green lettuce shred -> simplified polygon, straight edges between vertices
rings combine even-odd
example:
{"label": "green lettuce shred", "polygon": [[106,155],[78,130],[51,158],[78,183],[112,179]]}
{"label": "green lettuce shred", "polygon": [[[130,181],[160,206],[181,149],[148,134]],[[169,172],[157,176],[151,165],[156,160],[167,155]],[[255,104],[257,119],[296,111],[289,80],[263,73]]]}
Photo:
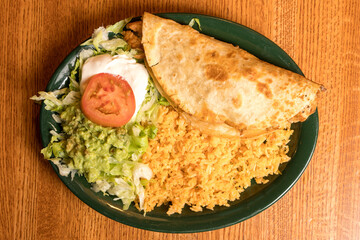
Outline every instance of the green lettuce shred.
{"label": "green lettuce shred", "polygon": [[193,27],[196,22],[198,26],[200,31],[202,31],[201,24],[200,25],[200,20],[197,18],[192,18],[189,23],[188,25],[191,27]]}
{"label": "green lettuce shred", "polygon": [[[107,26],[106,28],[102,27],[97,28],[94,32],[91,39],[90,39],[81,45],[84,46],[91,45],[95,47],[96,51],[100,52],[101,51],[100,47],[110,52],[109,48],[113,48],[116,43],[110,43],[108,42],[112,40],[109,37],[109,35],[112,36],[120,35],[127,23],[131,21],[131,18],[127,18],[127,19],[119,21],[113,25]],[[114,38],[117,39],[121,39],[119,38]]]}
{"label": "green lettuce shred", "polygon": [[108,32],[112,32],[116,34],[118,34],[122,32],[124,27],[125,27],[127,23],[128,23],[133,19],[131,18],[127,18],[107,27],[106,26],[106,31]]}

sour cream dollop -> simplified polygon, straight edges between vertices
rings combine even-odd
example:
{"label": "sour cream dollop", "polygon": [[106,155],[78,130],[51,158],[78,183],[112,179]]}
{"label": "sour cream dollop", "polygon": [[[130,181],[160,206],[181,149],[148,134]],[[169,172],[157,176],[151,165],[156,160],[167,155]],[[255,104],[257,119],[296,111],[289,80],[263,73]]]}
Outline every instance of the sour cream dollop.
{"label": "sour cream dollop", "polygon": [[80,85],[80,91],[82,95],[91,77],[99,73],[107,73],[117,75],[119,75],[128,82],[133,91],[135,98],[136,107],[134,115],[135,117],[141,106],[141,105],[145,98],[149,75],[144,65],[136,62],[136,60],[125,55],[116,55],[112,56],[109,54],[102,54],[90,58],[86,60],[82,68],[81,74]]}

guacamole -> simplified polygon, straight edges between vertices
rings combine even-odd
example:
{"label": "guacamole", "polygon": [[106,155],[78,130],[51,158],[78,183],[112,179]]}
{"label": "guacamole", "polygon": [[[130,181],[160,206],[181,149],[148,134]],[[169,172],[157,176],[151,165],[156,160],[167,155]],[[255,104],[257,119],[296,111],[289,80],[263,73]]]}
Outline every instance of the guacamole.
{"label": "guacamole", "polygon": [[[103,127],[93,123],[85,117],[81,110],[78,102],[65,106],[60,112],[60,117],[62,121],[62,126],[64,134],[62,137],[53,138],[51,143],[43,150],[44,156],[50,160],[60,158],[62,163],[79,174],[84,175],[89,183],[95,183],[100,181],[104,181],[117,185],[117,178],[122,178],[128,185],[130,190],[134,193],[136,189],[133,182],[133,171],[139,160],[141,155],[145,152],[148,145],[148,139],[156,136],[156,127],[151,124],[130,123],[120,128]],[[135,199],[135,194],[131,194],[129,201]]]}

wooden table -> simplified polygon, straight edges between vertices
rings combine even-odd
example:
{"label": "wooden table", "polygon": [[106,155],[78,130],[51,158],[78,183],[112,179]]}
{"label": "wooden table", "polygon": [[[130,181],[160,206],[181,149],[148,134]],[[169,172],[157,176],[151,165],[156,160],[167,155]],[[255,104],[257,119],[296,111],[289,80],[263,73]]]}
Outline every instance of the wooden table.
{"label": "wooden table", "polygon": [[[360,27],[360,0],[331,1],[229,0],[204,0],[182,1],[160,0],[143,1],[137,0],[116,1],[112,0],[94,1],[75,1],[71,0],[53,1],[12,1],[8,0],[2,3],[0,18],[1,45],[0,64],[1,73],[0,90],[1,107],[0,170],[0,239],[233,239],[360,239]],[[301,68],[307,77],[325,85],[328,90],[319,101],[320,130],[317,147],[312,161],[295,187],[273,206],[249,220],[224,229],[209,232],[192,234],[164,234],[136,229],[111,220],[90,208],[69,191],[56,175],[49,164],[40,154],[41,145],[39,131],[39,106],[30,101],[29,97],[44,89],[54,71],[67,54],[76,46],[90,36],[93,30],[102,24],[107,25],[129,16],[140,16],[144,10],[152,12],[191,12],[211,15],[234,21],[250,27],[271,39],[287,52]]]}

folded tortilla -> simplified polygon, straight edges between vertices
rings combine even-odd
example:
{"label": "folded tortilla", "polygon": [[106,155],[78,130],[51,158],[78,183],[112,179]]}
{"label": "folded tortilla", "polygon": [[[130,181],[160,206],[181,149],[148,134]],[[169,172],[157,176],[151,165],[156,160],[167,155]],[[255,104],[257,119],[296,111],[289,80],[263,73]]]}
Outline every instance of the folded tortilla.
{"label": "folded tortilla", "polygon": [[307,120],[305,119],[316,110],[316,98],[322,86],[305,78],[300,75],[263,61],[242,49],[231,44],[220,41],[200,33],[189,26],[180,24],[148,13],[144,13],[142,42],[149,72],[153,76],[155,84],[163,96],[176,108],[196,127],[207,133],[218,135],[231,136],[254,137],[285,126],[290,123]]}

